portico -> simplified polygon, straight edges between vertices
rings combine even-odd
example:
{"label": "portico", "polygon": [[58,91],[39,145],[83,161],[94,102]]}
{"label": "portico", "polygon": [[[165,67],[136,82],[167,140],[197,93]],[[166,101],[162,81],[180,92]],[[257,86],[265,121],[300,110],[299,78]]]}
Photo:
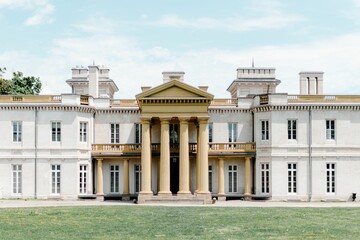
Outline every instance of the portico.
{"label": "portico", "polygon": [[[139,194],[139,202],[144,202],[155,198],[163,200],[176,197],[181,198],[197,198],[210,201],[211,197],[208,187],[208,137],[207,126],[209,117],[207,108],[214,96],[204,91],[186,84],[178,80],[171,80],[159,86],[145,91],[137,96],[137,100],[141,111],[142,135],[142,153],[141,157],[142,173],[142,180],[141,191]],[[151,188],[151,177],[152,152],[152,140],[156,141],[160,139],[160,159],[158,169],[159,181],[157,195]],[[195,158],[196,160],[196,187],[195,191],[191,192],[190,171],[190,156],[189,145],[190,139],[197,141]],[[178,166],[178,192],[171,191],[171,161],[179,161]],[[175,148],[179,151],[170,151]]]}

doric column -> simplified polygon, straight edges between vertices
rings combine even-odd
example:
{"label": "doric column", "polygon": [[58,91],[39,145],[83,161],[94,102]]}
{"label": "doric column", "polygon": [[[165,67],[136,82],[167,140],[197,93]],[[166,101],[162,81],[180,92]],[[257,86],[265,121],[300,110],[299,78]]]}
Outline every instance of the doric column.
{"label": "doric column", "polygon": [[199,154],[200,162],[200,188],[198,193],[201,193],[205,194],[209,193],[208,186],[208,135],[207,124],[208,118],[200,118],[198,119],[199,125],[199,130],[200,140],[199,138],[200,143],[199,146],[198,144],[200,156]]}
{"label": "doric column", "polygon": [[161,124],[161,139],[160,166],[160,189],[159,194],[171,194],[170,187],[170,143],[169,126],[170,118],[160,118]]}
{"label": "doric column", "polygon": [[150,129],[150,123],[151,119],[149,118],[143,118],[141,122],[142,124],[142,145],[141,166],[141,190],[140,194],[152,194],[151,187],[151,150]]}
{"label": "doric column", "polygon": [[96,187],[97,191],[96,194],[99,195],[104,195],[103,188],[103,174],[102,163],[103,159],[97,159],[97,170]]}
{"label": "doric column", "polygon": [[250,174],[251,169],[250,164],[250,159],[252,158],[248,157],[245,157],[245,191],[244,195],[246,196],[250,196],[251,194],[251,172]]}
{"label": "doric column", "polygon": [[197,124],[196,128],[197,132],[197,137],[196,154],[196,188],[195,192],[198,192],[200,188],[200,151],[199,153],[200,145],[200,140],[199,131],[199,127]]}
{"label": "doric column", "polygon": [[225,188],[224,181],[224,160],[223,158],[219,158],[218,173],[218,195],[225,195],[224,186]]}
{"label": "doric column", "polygon": [[179,118],[180,124],[180,151],[179,155],[180,159],[180,181],[178,194],[190,194],[189,185],[189,125],[188,120],[191,118]]}
{"label": "doric column", "polygon": [[123,189],[123,193],[124,195],[128,195],[129,193],[129,161],[128,159],[124,159],[124,163],[123,176],[123,185],[124,183]]}

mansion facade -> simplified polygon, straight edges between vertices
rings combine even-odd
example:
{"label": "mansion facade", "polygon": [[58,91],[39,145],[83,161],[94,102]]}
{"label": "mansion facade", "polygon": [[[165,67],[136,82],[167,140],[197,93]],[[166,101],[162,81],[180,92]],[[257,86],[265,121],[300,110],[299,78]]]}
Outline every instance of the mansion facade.
{"label": "mansion facade", "polygon": [[118,87],[109,76],[109,69],[95,65],[87,67],[76,67],[72,69],[72,78],[66,81],[72,89],[71,93],[59,95],[18,96],[0,95],[0,198],[76,199],[80,198],[119,199],[125,200],[136,199],[140,203],[155,201],[197,201],[209,204],[214,197],[219,200],[240,199],[268,199],[286,201],[351,201],[354,193],[360,192],[360,95],[323,95],[323,72],[300,72],[300,95],[277,93],[276,88],[282,82],[275,77],[275,68],[237,68],[237,76],[227,89],[232,96],[228,99],[216,99],[204,86],[194,87],[184,81],[184,72],[163,72],[163,83],[154,87],[143,87],[134,99],[113,99]]}

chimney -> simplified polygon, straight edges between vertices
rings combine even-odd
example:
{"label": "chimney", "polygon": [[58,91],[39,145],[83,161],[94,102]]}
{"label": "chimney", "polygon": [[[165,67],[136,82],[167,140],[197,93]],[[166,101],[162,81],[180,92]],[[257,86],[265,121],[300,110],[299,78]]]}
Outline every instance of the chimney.
{"label": "chimney", "polygon": [[93,96],[94,98],[98,98],[99,96],[99,67],[95,65],[91,65],[90,67],[89,65],[89,95]]}
{"label": "chimney", "polygon": [[164,71],[166,72],[162,72],[163,77],[163,81],[164,83],[169,82],[174,80],[181,81],[183,82],[184,80],[184,76],[185,72],[179,71]]}
{"label": "chimney", "polygon": [[324,72],[301,72],[299,73],[300,77],[300,95],[322,95],[323,93],[323,76]]}

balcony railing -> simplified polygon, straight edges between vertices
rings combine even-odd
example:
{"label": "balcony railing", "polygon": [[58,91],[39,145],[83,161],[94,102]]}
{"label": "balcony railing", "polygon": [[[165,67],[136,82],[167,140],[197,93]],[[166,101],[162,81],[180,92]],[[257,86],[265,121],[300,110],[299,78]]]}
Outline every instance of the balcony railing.
{"label": "balcony railing", "polygon": [[313,103],[311,102],[318,103],[327,103],[331,102],[346,103],[359,103],[360,101],[360,95],[288,95],[288,102],[291,103]]}
{"label": "balcony railing", "polygon": [[60,103],[62,99],[62,96],[60,95],[1,95],[0,98],[0,103]]}
{"label": "balcony railing", "polygon": [[[92,153],[99,154],[141,154],[141,150],[142,148],[141,144],[92,144]],[[256,147],[255,143],[250,142],[246,143],[242,143],[236,142],[238,143],[209,143],[209,147],[208,152],[211,153],[243,153],[247,152],[252,153],[256,153]],[[170,143],[170,153],[179,153],[179,144],[174,144]],[[160,153],[160,143],[153,143],[151,149],[152,147],[152,153]],[[197,153],[197,143],[189,143],[189,152],[193,153]]]}

